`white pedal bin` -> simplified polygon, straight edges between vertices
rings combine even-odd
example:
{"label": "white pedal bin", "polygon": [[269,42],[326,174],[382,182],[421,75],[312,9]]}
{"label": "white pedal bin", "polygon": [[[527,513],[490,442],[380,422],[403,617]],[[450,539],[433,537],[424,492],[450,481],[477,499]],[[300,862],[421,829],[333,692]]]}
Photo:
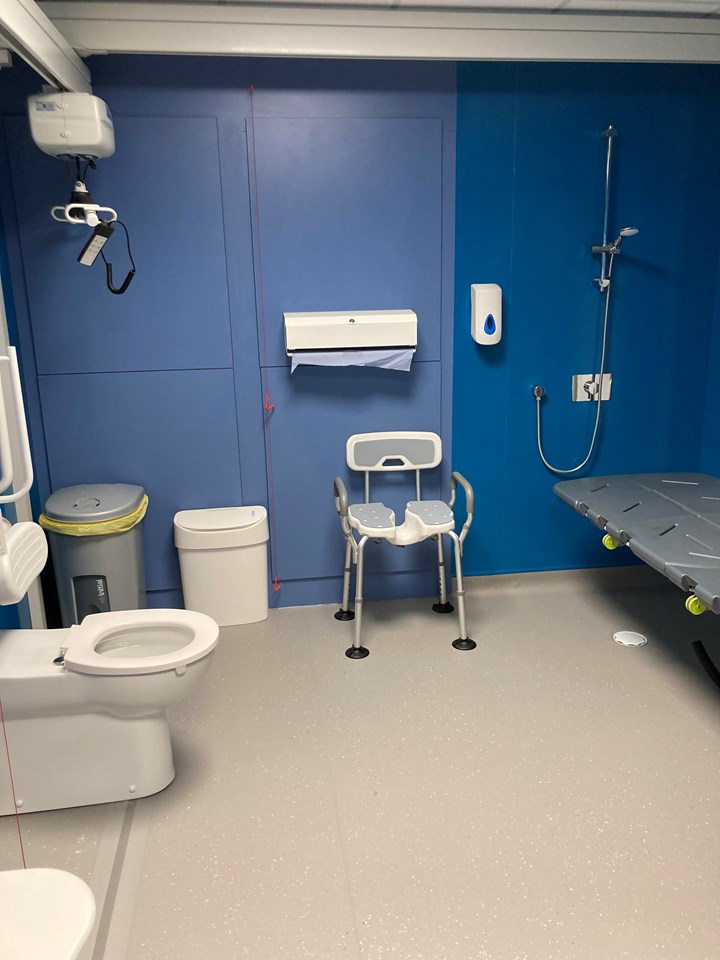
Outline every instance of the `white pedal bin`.
{"label": "white pedal bin", "polygon": [[261,506],[243,506],[179,511],[174,518],[174,536],[179,555],[185,609],[207,614],[221,626],[254,623],[268,618],[268,591],[267,544],[269,537],[267,510]]}

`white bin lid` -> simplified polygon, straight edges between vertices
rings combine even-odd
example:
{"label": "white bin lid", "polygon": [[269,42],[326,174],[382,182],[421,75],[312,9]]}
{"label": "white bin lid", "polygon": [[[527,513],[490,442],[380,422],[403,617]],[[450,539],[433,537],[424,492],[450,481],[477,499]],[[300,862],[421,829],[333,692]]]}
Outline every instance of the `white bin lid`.
{"label": "white bin lid", "polygon": [[0,956],[5,960],[73,960],[78,955],[92,928],[95,916],[95,901],[90,889],[83,881],[71,874],[57,869],[36,868],[0,872]]}
{"label": "white bin lid", "polygon": [[189,549],[209,549],[236,546],[247,546],[263,542],[268,539],[268,529],[267,512],[264,506],[241,506],[179,511],[174,517],[175,543],[178,548]]}

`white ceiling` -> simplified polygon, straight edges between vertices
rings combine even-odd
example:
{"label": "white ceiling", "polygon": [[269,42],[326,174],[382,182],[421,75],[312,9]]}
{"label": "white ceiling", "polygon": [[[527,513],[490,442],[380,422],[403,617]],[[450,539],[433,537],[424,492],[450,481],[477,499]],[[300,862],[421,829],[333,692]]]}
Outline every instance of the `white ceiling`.
{"label": "white ceiling", "polygon": [[[720,0],[254,0],[252,5],[334,7],[374,7],[388,9],[462,9],[480,12],[497,13],[542,12],[585,13],[615,15],[681,16],[688,17],[720,17]],[[239,7],[247,5],[243,0],[152,0],[156,3],[197,3]],[[142,3],[146,0],[126,0],[126,2]]]}
{"label": "white ceiling", "polygon": [[0,0],[0,47],[16,51],[51,84],[65,90],[88,91],[92,80],[82,57],[97,54],[170,54],[212,56],[306,57],[401,60],[485,60],[692,63],[720,64],[720,0],[258,0],[149,0],[17,0]]}
{"label": "white ceiling", "polygon": [[[39,5],[69,45],[83,56],[98,53],[361,58],[382,59],[604,61],[720,63],[720,0],[260,0],[237,2],[158,0],[47,0]],[[27,4],[33,0],[0,0],[0,9],[8,3]]]}

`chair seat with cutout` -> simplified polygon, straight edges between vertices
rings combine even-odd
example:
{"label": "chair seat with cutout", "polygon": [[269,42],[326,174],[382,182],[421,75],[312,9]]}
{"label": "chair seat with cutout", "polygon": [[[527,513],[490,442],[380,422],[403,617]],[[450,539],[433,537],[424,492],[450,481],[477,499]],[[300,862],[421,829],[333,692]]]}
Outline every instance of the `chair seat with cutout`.
{"label": "chair seat with cutout", "polygon": [[[346,542],[342,605],[335,615],[338,620],[355,620],[354,645],[345,652],[348,657],[359,660],[370,653],[362,644],[361,635],[364,550],[368,540],[383,541],[403,547],[434,538],[438,545],[439,600],[432,608],[437,613],[451,613],[454,609],[447,597],[443,536],[448,535],[454,543],[460,635],[452,645],[461,650],[473,649],[476,645],[467,635],[462,574],[462,547],[472,522],[474,500],[473,489],[461,474],[454,472],[451,476],[451,495],[448,502],[421,499],[421,471],[438,467],[442,459],[442,444],[438,434],[413,431],[359,434],[350,437],[346,447],[347,463],[351,470],[365,472],[365,503],[349,504],[345,484],[339,476],[334,483],[334,497]],[[380,502],[370,501],[370,473],[412,470],[415,474],[415,499],[407,502],[403,522],[398,524],[394,511]],[[464,488],[466,499],[466,517],[460,535],[455,532],[456,521],[453,511],[458,484]],[[353,612],[349,606],[350,580],[353,563],[356,567],[356,598]]]}

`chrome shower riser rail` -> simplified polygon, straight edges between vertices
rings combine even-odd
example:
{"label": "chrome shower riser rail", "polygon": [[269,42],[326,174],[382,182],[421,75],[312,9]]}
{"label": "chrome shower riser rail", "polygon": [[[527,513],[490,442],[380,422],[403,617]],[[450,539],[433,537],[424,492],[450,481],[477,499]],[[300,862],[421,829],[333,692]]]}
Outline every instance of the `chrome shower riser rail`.
{"label": "chrome shower riser rail", "polygon": [[[618,131],[610,124],[607,129],[603,132],[602,136],[607,139],[607,148],[605,174],[604,212],[603,223],[603,247],[608,244],[609,211],[612,167],[612,157],[613,141]],[[596,281],[601,291],[604,291],[607,287],[607,282],[608,278],[606,274],[607,264],[607,253],[603,253],[601,261],[601,277]]]}
{"label": "chrome shower riser rail", "polygon": [[[533,391],[536,402],[536,412],[537,446],[540,457],[545,467],[554,473],[561,475],[569,475],[578,472],[584,468],[590,460],[594,451],[599,430],[602,412],[601,390],[599,390],[594,399],[597,405],[594,427],[589,449],[581,463],[574,467],[565,469],[555,467],[547,459],[543,450],[541,424],[541,405],[544,394],[544,388],[536,386]],[[604,310],[600,371],[597,381],[602,384],[606,364],[611,286],[611,282],[614,254],[610,253],[608,273],[604,289],[606,296]]]}

